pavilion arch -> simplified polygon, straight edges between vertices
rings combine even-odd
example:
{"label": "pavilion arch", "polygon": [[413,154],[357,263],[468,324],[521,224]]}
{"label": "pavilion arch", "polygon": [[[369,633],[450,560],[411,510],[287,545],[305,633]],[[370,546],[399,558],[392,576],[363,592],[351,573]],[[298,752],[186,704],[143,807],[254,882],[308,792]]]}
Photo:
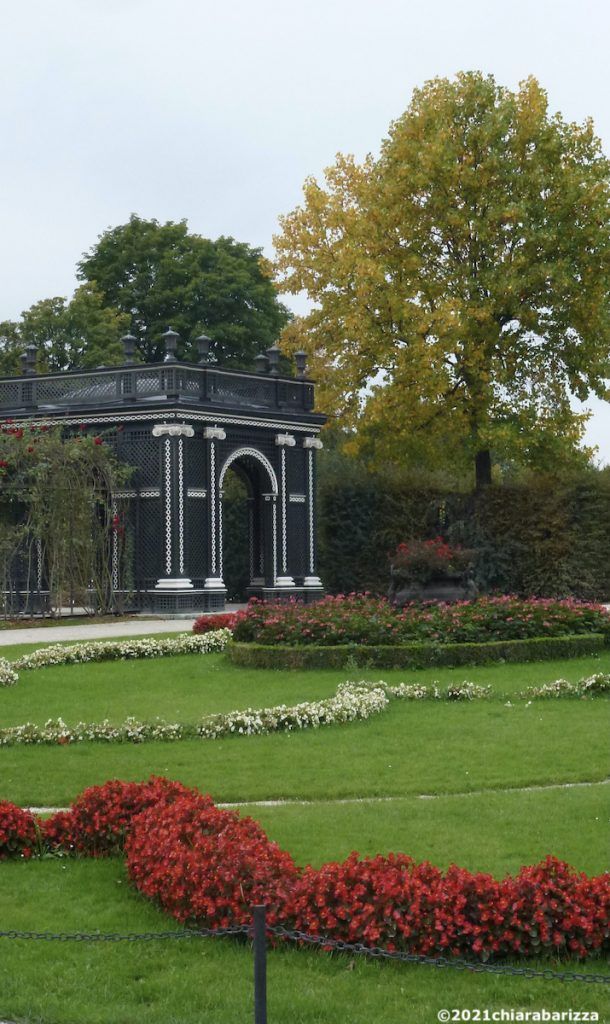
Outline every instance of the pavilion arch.
{"label": "pavilion arch", "polygon": [[259,450],[249,447],[242,447],[232,452],[225,461],[219,476],[219,488],[221,491],[227,470],[229,469],[233,462],[250,458],[258,460],[266,470],[269,476],[271,485],[271,493],[277,496],[278,492],[278,483],[275,471],[269,460]]}

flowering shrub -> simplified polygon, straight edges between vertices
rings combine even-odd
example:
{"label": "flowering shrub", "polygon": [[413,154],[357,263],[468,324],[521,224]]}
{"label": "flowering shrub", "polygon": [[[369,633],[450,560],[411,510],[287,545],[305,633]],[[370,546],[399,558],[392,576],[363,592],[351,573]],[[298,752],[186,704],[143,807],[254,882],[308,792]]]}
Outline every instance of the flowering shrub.
{"label": "flowering shrub", "polygon": [[139,890],[180,921],[212,927],[222,927],[250,922],[252,904],[267,904],[270,924],[277,922],[278,908],[285,900],[298,874],[290,855],[268,839],[261,827],[249,817],[241,819],[233,812],[217,809],[209,798],[191,794],[178,799],[172,806],[154,806],[136,818],[126,843],[127,865],[129,876]]}
{"label": "flowering shrub", "polygon": [[198,617],[193,624],[192,631],[197,634],[201,634],[222,629],[234,630],[235,626],[245,615],[245,611],[240,611],[221,614],[205,614]]}
{"label": "flowering shrub", "polygon": [[[552,857],[501,880],[451,865],[446,872],[400,853],[361,859],[353,852],[345,861],[299,871],[289,854],[270,841],[256,821],[216,807],[211,798],[178,783],[155,777],[140,783],[113,781],[86,790],[67,811],[39,824],[48,849],[99,857],[125,851],[129,876],[139,891],[182,922],[215,928],[250,922],[251,904],[264,903],[269,907],[269,923],[315,935],[427,955],[476,956],[482,960],[503,956],[536,956],[546,952],[584,958],[609,948],[610,876],[588,877]],[[0,857],[29,856],[39,850],[34,816],[9,804],[0,804]]]}
{"label": "flowering shrub", "polygon": [[400,543],[390,556],[391,574],[416,583],[424,583],[438,576],[447,576],[462,575],[472,564],[475,553],[460,546],[452,547],[439,536],[431,540],[414,539],[408,542]]}
{"label": "flowering shrub", "polygon": [[13,663],[13,669],[33,669],[50,666],[113,660],[128,660],[144,658],[153,658],[183,654],[206,653],[224,650],[231,637],[231,632],[227,629],[220,629],[200,637],[187,633],[169,638],[148,637],[140,639],[117,641],[97,641],[64,646],[57,643],[22,656]]}
{"label": "flowering shrub", "polygon": [[33,814],[8,802],[0,801],[0,861],[15,858],[29,858],[39,849],[39,833],[36,820]]}
{"label": "flowering shrub", "polygon": [[460,643],[526,639],[533,637],[557,637],[605,631],[610,625],[610,613],[602,606],[569,600],[535,599],[523,600],[516,597],[486,597],[470,602],[459,602],[452,604],[410,604],[399,610],[385,600],[365,594],[352,594],[325,598],[315,604],[250,602],[246,613],[234,629],[235,640],[266,645],[317,645],[322,646],[356,644],[377,645],[397,645],[410,642]]}
{"label": "flowering shrub", "polygon": [[[126,834],[134,817],[152,805],[161,807],[186,794],[193,795],[194,791],[177,782],[154,776],[144,783],[111,780],[103,785],[90,787],[81,793],[68,811],[61,811],[41,822],[42,833],[47,846],[51,849],[97,857],[112,855],[123,850]],[[206,798],[211,805],[211,798]]]}
{"label": "flowering shrub", "polygon": [[10,663],[6,659],[0,658],[0,686],[10,686],[15,684],[18,680],[18,674],[12,667]]}
{"label": "flowering shrub", "polygon": [[610,910],[610,877],[589,878],[550,856],[537,866],[523,868],[517,876],[498,881],[488,874],[474,874],[453,865],[445,873],[425,862],[420,865],[402,854],[360,859],[354,852],[342,863],[327,864],[318,869],[306,868],[297,882],[282,913],[287,927],[350,942],[356,941],[421,955],[477,956],[485,961],[491,956],[533,956],[545,952],[566,952],[582,958],[608,945],[607,915]]}

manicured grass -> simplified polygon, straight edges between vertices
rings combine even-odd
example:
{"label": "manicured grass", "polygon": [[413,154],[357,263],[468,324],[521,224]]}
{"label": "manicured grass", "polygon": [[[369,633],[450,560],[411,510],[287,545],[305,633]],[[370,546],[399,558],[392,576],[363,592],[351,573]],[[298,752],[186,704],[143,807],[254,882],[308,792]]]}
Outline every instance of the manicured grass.
{"label": "manicured grass", "polygon": [[152,773],[163,774],[209,791],[217,800],[238,801],[270,798],[324,798],[454,792],[558,782],[598,781],[606,777],[608,766],[609,703],[604,700],[523,702],[507,707],[500,701],[463,704],[393,702],[385,712],[365,722],[256,737],[133,744],[86,743],[64,747],[11,747],[0,750],[1,797],[26,805],[65,805],[84,787],[114,777],[140,780]]}
{"label": "manicured grass", "polygon": [[[0,1015],[11,1020],[60,1024],[212,1024],[252,1020],[252,955],[248,946],[227,940],[194,940],[120,944],[42,943],[0,939]],[[608,990],[601,986],[572,983],[569,988],[558,982],[479,974],[427,967],[364,961],[303,950],[281,949],[268,953],[269,1020],[309,1024],[431,1024],[440,1008],[472,1007],[564,1010],[569,1007],[597,1012],[604,1021]],[[2,929],[139,932],[172,930],[177,926],[129,888],[121,861],[67,861],[4,864],[0,866],[0,917]],[[608,973],[608,967],[598,960],[576,967],[588,973]],[[555,969],[574,969],[574,964],[550,962]],[[527,963],[548,968],[549,960]]]}
{"label": "manicured grass", "polygon": [[[313,805],[243,807],[301,864],[344,858],[353,848],[365,855],[399,850],[445,867],[451,862],[502,876],[551,852],[587,872],[598,873],[607,866],[607,809],[610,787],[599,783],[607,775],[610,704],[603,699],[518,702],[506,707],[506,694],[561,677],[573,680],[610,667],[610,653],[602,658],[458,669],[299,672],[247,671],[229,665],[223,655],[185,656],[163,660],[74,666],[25,672],[16,687],[0,690],[0,722],[5,725],[60,716],[67,721],[135,716],[190,720],[210,712],[322,697],[348,677],[448,683],[469,679],[494,686],[492,700],[467,704],[393,702],[385,713],[366,722],[263,737],[165,743],[0,748],[0,797],[24,805],[65,806],[85,786],[115,777],[141,779],[154,772],[198,786],[222,802],[278,798],[315,800]],[[57,1024],[185,1024],[247,1021],[252,1018],[252,954],[247,946],[220,939],[128,944],[40,943],[0,939],[0,1019]],[[558,983],[347,959],[303,950],[279,949],[269,954],[269,1020],[303,1024],[429,1024],[444,1007],[596,1010],[603,1021],[608,990],[599,986]],[[139,931],[175,929],[176,925],[128,887],[122,861],[66,860],[0,864],[0,930]],[[595,781],[591,788],[505,792],[515,786]],[[393,796],[389,802],[332,803],[333,799]],[[609,971],[599,960],[577,967],[588,973]],[[421,794],[445,794],[422,800]]]}
{"label": "manicured grass", "polygon": [[271,838],[290,851],[299,865],[310,863],[316,867],[329,860],[342,860],[354,849],[364,856],[401,851],[419,861],[428,860],[444,869],[454,863],[474,871],[487,871],[498,877],[516,873],[523,864],[538,862],[551,852],[579,870],[592,874],[603,873],[608,867],[608,811],[610,785],[597,784],[589,788],[520,792],[497,792],[426,799],[406,797],[390,801],[341,804],[322,802],[318,804],[268,807],[252,805],[241,808],[241,813],[257,818]]}
{"label": "manicured grass", "polygon": [[498,665],[456,669],[438,668],[414,671],[400,669],[289,671],[246,669],[231,664],[224,654],[190,655],[136,661],[94,663],[21,671],[18,685],[0,690],[0,722],[4,727],[30,721],[42,724],[48,719],[60,717],[71,726],[80,720],[99,721],[105,718],[117,723],[130,715],[143,719],[165,718],[172,721],[197,721],[202,715],[215,712],[316,699],[331,695],[339,684],[348,678],[376,680],[382,678],[388,682],[431,682],[438,680],[442,685],[467,679],[492,686],[497,696],[511,695],[529,686],[563,677],[575,681],[594,672],[610,670],[610,651],[601,657],[517,665]]}

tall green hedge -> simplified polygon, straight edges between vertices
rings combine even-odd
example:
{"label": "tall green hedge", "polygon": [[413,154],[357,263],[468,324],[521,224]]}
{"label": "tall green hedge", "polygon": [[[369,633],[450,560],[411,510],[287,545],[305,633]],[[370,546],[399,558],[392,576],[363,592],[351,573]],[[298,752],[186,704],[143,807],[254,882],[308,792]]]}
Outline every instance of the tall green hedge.
{"label": "tall green hedge", "polygon": [[431,537],[439,533],[478,552],[474,576],[482,590],[535,596],[574,597],[592,600],[610,600],[610,470],[586,472],[565,480],[548,477],[531,478],[525,482],[498,484],[476,494],[451,491],[440,485],[428,486],[403,479],[346,471],[321,474],[319,491],[319,562],[321,575],[329,592],[371,591],[385,594],[389,585],[388,554],[401,541],[416,537]]}

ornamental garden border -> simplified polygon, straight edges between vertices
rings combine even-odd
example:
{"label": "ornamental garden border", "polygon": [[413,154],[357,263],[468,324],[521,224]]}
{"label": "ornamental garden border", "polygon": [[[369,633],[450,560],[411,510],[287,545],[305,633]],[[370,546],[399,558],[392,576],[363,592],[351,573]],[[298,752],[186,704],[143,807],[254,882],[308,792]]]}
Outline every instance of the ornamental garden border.
{"label": "ornamental garden border", "polygon": [[528,662],[581,657],[598,654],[610,646],[610,633],[591,633],[554,637],[538,637],[519,640],[492,641],[483,643],[454,643],[448,644],[415,642],[401,645],[375,645],[354,644],[319,646],[310,645],[294,646],[264,645],[252,642],[232,642],[227,649],[227,656],[233,664],[243,667],[267,669],[320,669],[360,667],[420,669],[431,667],[456,667],[504,662]]}
{"label": "ornamental garden border", "polygon": [[[140,721],[132,717],[114,724],[107,720],[90,723],[79,722],[71,728],[61,719],[49,720],[42,726],[31,723],[0,729],[0,747],[27,745],[68,745],[89,741],[142,744],[151,741],[177,741],[185,739],[215,740],[235,736],[255,736],[342,724],[358,720],[363,721],[386,710],[392,700],[465,702],[492,698],[492,688],[467,681],[458,684],[452,683],[442,689],[437,682],[430,684],[388,684],[381,680],[373,682],[363,680],[340,683],[334,696],[291,706],[281,705],[258,709],[249,708],[207,715],[195,723],[168,722],[164,720]],[[561,679],[536,687],[530,687],[514,696],[517,701],[568,698],[590,699],[610,692],[610,673],[598,673],[574,683]],[[509,699],[504,706],[514,706]]]}
{"label": "ornamental garden border", "polygon": [[288,852],[270,840],[256,820],[216,806],[211,797],[176,782],[154,777],[140,784],[115,780],[84,790],[69,809],[44,820],[9,803],[0,803],[0,859],[29,859],[49,853],[95,857],[124,854],[129,879],[140,893],[184,925],[226,928],[249,921],[252,905],[266,904],[269,924],[339,941],[356,941],[416,955],[471,956],[482,962],[499,957],[561,955],[573,958],[598,957],[609,944],[607,917],[610,904],[610,878],[576,872],[567,864],[551,856],[502,879],[451,865],[446,872],[402,854],[361,858],[354,852],[342,862],[300,868]]}

